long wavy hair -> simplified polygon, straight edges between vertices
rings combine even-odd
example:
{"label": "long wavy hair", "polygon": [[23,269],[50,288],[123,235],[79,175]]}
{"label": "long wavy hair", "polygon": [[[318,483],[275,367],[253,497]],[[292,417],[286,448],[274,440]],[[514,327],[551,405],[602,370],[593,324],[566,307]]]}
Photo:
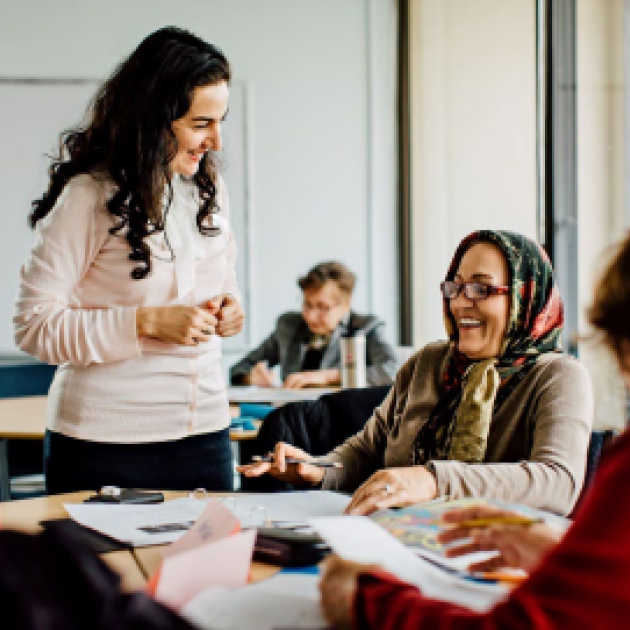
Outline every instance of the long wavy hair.
{"label": "long wavy hair", "polygon": [[[110,177],[118,188],[107,204],[107,209],[115,218],[115,224],[110,230],[111,235],[124,231],[130,250],[129,259],[140,263],[131,271],[131,278],[143,279],[151,272],[151,254],[145,237],[164,229],[166,214],[163,210],[163,197],[166,183],[169,195],[166,210],[172,197],[171,176],[168,165],[177,153],[177,142],[171,124],[186,115],[191,105],[194,88],[230,81],[230,66],[225,56],[219,49],[183,29],[168,26],[148,35],[100,88],[89,105],[86,125],[68,130],[61,134],[58,155],[54,157],[49,170],[49,187],[41,198],[33,202],[28,224],[33,227],[50,212],[69,180],[80,174]],[[209,151],[203,157],[193,179],[200,192],[200,206],[196,221],[200,233],[210,236],[219,232],[212,224],[211,215],[217,208],[217,164]]]}

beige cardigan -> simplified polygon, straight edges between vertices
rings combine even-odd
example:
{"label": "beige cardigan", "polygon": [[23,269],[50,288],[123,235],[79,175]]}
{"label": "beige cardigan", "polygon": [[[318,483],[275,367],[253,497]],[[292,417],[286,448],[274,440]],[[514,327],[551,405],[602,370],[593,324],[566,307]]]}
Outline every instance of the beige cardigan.
{"label": "beige cardigan", "polygon": [[[433,461],[437,477],[438,495],[454,499],[473,496],[493,498],[520,503],[562,514],[570,513],[582,487],[593,415],[593,396],[589,374],[579,362],[565,355],[550,353],[542,356],[502,406],[492,421],[485,462],[481,464],[468,464],[456,461]],[[343,462],[343,469],[327,469],[322,486],[325,489],[353,491],[378,469],[410,466],[412,444],[420,428],[428,419],[440,396],[440,380],[447,348],[446,342],[436,342],[428,345],[409,360],[398,373],[395,385],[362,430],[322,459]]]}
{"label": "beige cardigan", "polygon": [[46,362],[59,365],[49,393],[47,412],[47,428],[73,438],[110,443],[143,443],[172,440],[227,428],[230,420],[226,389],[221,370],[221,339],[214,335],[210,341],[194,347],[172,344],[150,338],[137,339],[135,310],[140,306],[202,305],[215,296],[227,292],[239,297],[235,269],[236,247],[229,223],[229,207],[226,187],[221,179],[218,188],[219,211],[213,217],[221,229],[220,236],[202,237],[195,224],[199,203],[195,185],[178,177],[173,180],[173,201],[165,227],[176,258],[172,261],[162,232],[147,238],[152,255],[152,273],[143,280],[132,280],[129,273],[139,263],[129,260],[129,246],[122,234],[109,233],[116,221],[105,206],[115,189],[112,181],[80,174],[68,183],[52,211],[38,223],[34,247],[21,272],[21,280],[14,321],[15,338],[20,348]]}

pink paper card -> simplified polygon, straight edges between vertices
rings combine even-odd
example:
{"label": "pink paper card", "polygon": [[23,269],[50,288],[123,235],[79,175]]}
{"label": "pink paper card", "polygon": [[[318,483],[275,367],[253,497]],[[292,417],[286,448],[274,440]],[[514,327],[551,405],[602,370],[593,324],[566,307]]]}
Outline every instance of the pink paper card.
{"label": "pink paper card", "polygon": [[247,584],[256,534],[256,530],[247,530],[243,532],[191,548],[176,554],[166,557],[161,568],[156,594],[156,599],[176,610],[180,609],[193,597],[210,586],[237,587]]}
{"label": "pink paper card", "polygon": [[224,507],[222,503],[213,498],[208,501],[208,505],[192,527],[182,537],[162,551],[162,555],[166,558],[204,544],[218,540],[240,531],[240,523],[230,510]]}

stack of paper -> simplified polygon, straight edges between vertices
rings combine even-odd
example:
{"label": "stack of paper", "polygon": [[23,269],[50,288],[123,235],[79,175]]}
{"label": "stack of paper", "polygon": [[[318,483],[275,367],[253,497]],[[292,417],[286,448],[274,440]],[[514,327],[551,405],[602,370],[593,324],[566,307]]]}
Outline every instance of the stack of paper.
{"label": "stack of paper", "polygon": [[101,504],[64,504],[64,507],[72,519],[82,525],[135,547],[159,545],[173,542],[181,537],[195,522],[206,507],[205,503],[194,499],[184,498],[157,504],[135,505]]}
{"label": "stack of paper", "polygon": [[431,565],[416,555],[383,529],[366,517],[345,516],[340,517],[312,519],[311,525],[341,557],[353,561],[379,565],[401,579],[419,587],[426,596],[453,602],[480,612],[486,611],[507,595],[509,591],[506,587],[495,584],[483,584],[469,581],[449,574],[442,570]]}

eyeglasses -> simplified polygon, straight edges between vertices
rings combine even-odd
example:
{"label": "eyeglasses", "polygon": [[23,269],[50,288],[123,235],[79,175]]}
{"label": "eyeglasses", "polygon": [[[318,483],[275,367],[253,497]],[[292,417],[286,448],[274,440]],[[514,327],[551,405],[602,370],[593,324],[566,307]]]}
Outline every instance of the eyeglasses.
{"label": "eyeglasses", "polygon": [[332,305],[323,305],[321,304],[313,305],[307,302],[303,302],[302,307],[303,312],[307,312],[314,311],[324,316],[341,305],[340,303]]}
{"label": "eyeglasses", "polygon": [[477,282],[468,282],[468,283],[452,281],[445,281],[440,284],[441,293],[447,301],[458,297],[463,289],[464,295],[468,300],[475,301],[485,300],[492,295],[501,295],[509,293],[509,286],[495,286]]}

